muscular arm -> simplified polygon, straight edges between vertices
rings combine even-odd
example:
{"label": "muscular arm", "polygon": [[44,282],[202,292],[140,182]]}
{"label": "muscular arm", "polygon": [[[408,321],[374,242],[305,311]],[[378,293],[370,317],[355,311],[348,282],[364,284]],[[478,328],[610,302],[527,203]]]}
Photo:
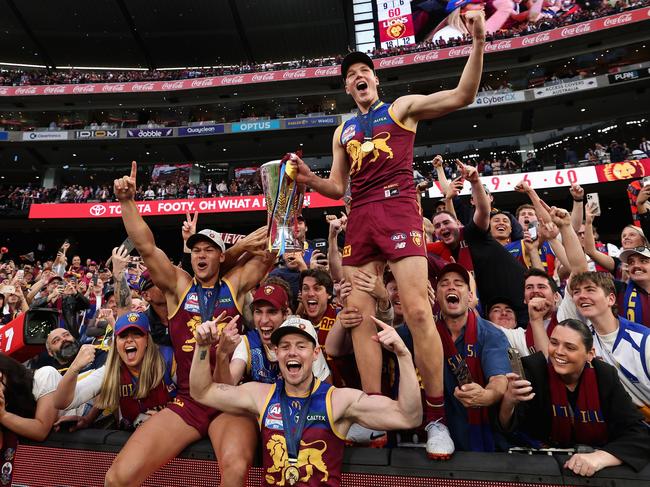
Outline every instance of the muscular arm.
{"label": "muscular arm", "polygon": [[243,303],[245,299],[245,295],[257,285],[267,274],[271,268],[275,259],[275,255],[267,251],[264,255],[257,255],[247,260],[243,266],[238,266],[233,269],[225,276],[236,291],[237,295],[237,303]]}
{"label": "muscular arm", "polygon": [[419,120],[437,118],[471,104],[474,100],[478,91],[483,67],[483,57],[485,42],[485,35],[483,30],[480,34],[474,35],[474,39],[471,52],[456,88],[437,92],[429,95],[409,95],[401,97],[392,104],[393,113],[401,122],[410,127],[414,128]]}
{"label": "muscular arm", "polygon": [[195,348],[190,374],[190,393],[193,399],[206,406],[212,407],[224,412],[235,414],[247,414],[255,416],[259,415],[263,400],[271,385],[251,382],[238,386],[212,382],[212,378],[210,373],[209,346],[196,346]]}
{"label": "muscular arm", "polygon": [[332,142],[332,149],[333,159],[329,177],[325,179],[319,177],[310,171],[306,175],[304,182],[306,184],[317,192],[327,197],[334,199],[340,199],[345,193],[349,180],[347,157],[344,148],[340,142],[340,137],[342,129],[342,125],[335,130]]}
{"label": "muscular arm", "polygon": [[353,389],[336,389],[333,398],[334,413],[336,422],[345,424],[358,423],[368,428],[380,430],[409,429],[418,426],[422,420],[422,406],[419,386],[411,354],[407,352],[397,355],[400,373],[398,400],[392,400],[384,396],[369,396],[361,391]]}

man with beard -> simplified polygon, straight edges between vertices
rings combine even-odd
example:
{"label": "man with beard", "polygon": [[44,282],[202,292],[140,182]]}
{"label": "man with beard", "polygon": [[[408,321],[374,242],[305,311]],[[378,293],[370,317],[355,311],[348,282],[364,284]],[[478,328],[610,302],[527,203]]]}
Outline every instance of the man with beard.
{"label": "man with beard", "polygon": [[[291,162],[297,170],[297,182],[308,186],[327,197],[341,198],[350,182],[352,206],[348,220],[343,259],[345,279],[351,282],[359,269],[380,278],[387,262],[402,289],[409,288],[410,292],[402,294],[402,305],[414,339],[417,364],[426,390],[425,415],[430,427],[426,453],[432,458],[449,458],[454,449],[438,449],[438,445],[448,445],[449,434],[443,420],[444,416],[442,369],[442,351],[427,297],[427,272],[423,224],[413,179],[413,147],[418,121],[437,118],[471,104],[474,100],[480,84],[485,40],[485,19],[482,11],[467,12],[465,20],[473,40],[473,48],[456,88],[427,95],[405,95],[388,105],[379,100],[378,89],[379,83],[372,60],[360,51],[348,54],[341,64],[346,93],[352,96],[358,109],[358,115],[346,121],[335,131],[332,144],[333,162],[329,177],[325,179],[316,176],[300,158],[294,157]],[[352,331],[355,355],[364,391],[370,394],[377,394],[381,391],[382,349],[370,339],[377,330],[371,318],[377,304],[367,292],[354,285],[347,305],[357,308],[363,316],[363,323]]]}
{"label": "man with beard", "polygon": [[312,367],[320,352],[315,330],[309,321],[293,316],[271,334],[271,341],[275,347],[282,379],[273,384],[251,382],[238,386],[212,382],[207,355],[210,347],[217,339],[215,322],[204,322],[196,330],[197,345],[192,365],[190,383],[192,397],[201,403],[235,414],[239,414],[258,419],[262,435],[263,485],[340,485],[345,437],[353,423],[359,423],[365,427],[382,430],[412,428],[421,422],[422,409],[417,378],[410,353],[393,328],[377,320],[380,330],[374,339],[397,356],[401,375],[397,401],[378,395],[370,396],[357,389],[334,387],[315,378]]}
{"label": "man with beard", "polygon": [[445,404],[448,424],[456,448],[463,451],[494,451],[499,439],[491,427],[488,410],[492,406],[499,403],[507,387],[507,375],[511,370],[507,355],[508,342],[504,335],[492,324],[478,316],[469,306],[471,295],[469,274],[464,267],[456,263],[447,264],[441,271],[436,290],[436,298],[441,310],[441,319],[436,323],[442,340],[445,357]]}
{"label": "man with beard", "polygon": [[[188,238],[187,246],[191,251],[191,263],[194,277],[172,263],[162,250],[157,247],[151,230],[139,214],[135,201],[137,166],[134,161],[129,175],[114,181],[115,194],[120,203],[122,219],[128,234],[150,274],[152,281],[164,294],[169,315],[169,330],[177,366],[177,379],[178,391],[175,400],[137,429],[118,455],[106,475],[106,486],[140,485],[151,474],[180,452],[189,444],[209,434],[219,461],[223,485],[241,486],[253,457],[246,457],[229,445],[228,438],[241,434],[242,429],[256,429],[255,423],[248,418],[225,415],[197,403],[189,396],[189,375],[192,357],[196,342],[193,333],[197,326],[208,320],[236,318],[240,315],[245,296],[265,276],[273,257],[269,252],[241,260],[241,264],[221,276],[220,267],[225,258],[225,246],[218,232],[206,229]],[[210,354],[213,362],[216,351],[213,347]]]}

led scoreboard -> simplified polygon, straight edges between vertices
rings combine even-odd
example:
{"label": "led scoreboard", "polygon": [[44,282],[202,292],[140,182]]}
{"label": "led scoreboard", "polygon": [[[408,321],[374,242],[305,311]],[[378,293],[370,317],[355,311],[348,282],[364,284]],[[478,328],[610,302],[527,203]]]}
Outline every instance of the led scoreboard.
{"label": "led scoreboard", "polygon": [[386,49],[401,46],[415,44],[415,36],[410,1],[408,0],[377,0],[377,17],[381,48]]}

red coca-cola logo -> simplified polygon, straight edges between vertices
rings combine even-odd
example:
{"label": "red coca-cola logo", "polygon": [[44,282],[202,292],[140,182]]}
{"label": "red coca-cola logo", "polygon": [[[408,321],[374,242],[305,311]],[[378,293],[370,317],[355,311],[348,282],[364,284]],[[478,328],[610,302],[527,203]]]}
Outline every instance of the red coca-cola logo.
{"label": "red coca-cola logo", "polygon": [[149,82],[147,83],[134,83],[132,86],[132,91],[136,92],[149,91],[153,91],[155,86],[154,83]]}
{"label": "red coca-cola logo", "polygon": [[102,92],[108,92],[113,93],[120,92],[124,92],[125,88],[125,84],[119,83],[115,83],[117,84],[107,84],[102,87]]}
{"label": "red coca-cola logo", "polygon": [[331,66],[333,67],[323,68],[319,68],[315,69],[314,74],[316,76],[338,76],[340,73],[340,67],[336,66]]}
{"label": "red coca-cola logo", "polygon": [[568,37],[582,34],[587,33],[591,31],[591,23],[584,23],[562,29],[560,33],[561,37]]}
{"label": "red coca-cola logo", "polygon": [[386,58],[380,60],[379,64],[379,68],[386,68],[400,66],[405,64],[405,57],[403,56],[398,56],[394,57]]}
{"label": "red coca-cola logo", "polygon": [[275,73],[265,73],[261,74],[254,74],[251,79],[252,82],[260,82],[271,81],[275,80]]}
{"label": "red coca-cola logo", "polygon": [[209,87],[214,86],[214,78],[204,78],[202,79],[196,79],[192,81],[191,86],[192,88],[196,88]]}
{"label": "red coca-cola logo", "polygon": [[283,73],[283,79],[301,79],[306,78],[308,72],[304,69],[300,69],[302,70],[297,70],[287,71]]}
{"label": "red coca-cola logo", "polygon": [[628,23],[632,21],[632,13],[625,13],[614,17],[608,18],[604,20],[604,26],[607,27],[624,24]]}
{"label": "red coca-cola logo", "polygon": [[526,46],[533,45],[550,41],[550,35],[545,32],[535,35],[527,36],[522,39],[522,46]]}
{"label": "red coca-cola logo", "polygon": [[221,84],[223,85],[227,85],[240,84],[244,82],[244,77],[240,75],[238,76],[226,76],[221,79]]}
{"label": "red coca-cola logo", "polygon": [[37,92],[37,88],[33,86],[29,86],[31,87],[22,87],[16,88],[15,93],[17,95],[35,95]]}
{"label": "red coca-cola logo", "polygon": [[77,85],[79,86],[74,86],[72,91],[74,94],[85,93],[94,93],[95,91],[95,86],[93,85]]}
{"label": "red coca-cola logo", "polygon": [[44,94],[64,94],[65,92],[65,87],[63,86],[48,86],[44,88]]}
{"label": "red coca-cola logo", "polygon": [[416,63],[426,62],[430,62],[439,59],[439,51],[428,51],[430,52],[416,54],[412,60]]}
{"label": "red coca-cola logo", "polygon": [[471,46],[465,46],[462,48],[453,48],[449,49],[449,57],[457,57],[468,56],[471,52]]}
{"label": "red coca-cola logo", "polygon": [[493,52],[507,50],[512,48],[512,43],[510,39],[506,40],[501,40],[497,42],[493,42],[486,45],[485,50],[487,52]]}
{"label": "red coca-cola logo", "polygon": [[105,206],[104,206],[100,204],[97,204],[90,207],[89,212],[91,216],[102,216],[107,211]]}
{"label": "red coca-cola logo", "polygon": [[184,87],[184,82],[182,81],[175,81],[173,82],[164,82],[162,85],[162,89],[165,90],[183,89]]}

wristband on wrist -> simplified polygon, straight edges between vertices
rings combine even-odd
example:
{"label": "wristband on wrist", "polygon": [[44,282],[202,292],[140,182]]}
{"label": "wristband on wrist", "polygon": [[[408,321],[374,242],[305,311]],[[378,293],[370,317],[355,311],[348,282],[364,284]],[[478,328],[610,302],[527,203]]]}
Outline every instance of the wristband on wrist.
{"label": "wristband on wrist", "polygon": [[579,199],[573,198],[573,201],[576,202],[584,202],[584,198]]}

